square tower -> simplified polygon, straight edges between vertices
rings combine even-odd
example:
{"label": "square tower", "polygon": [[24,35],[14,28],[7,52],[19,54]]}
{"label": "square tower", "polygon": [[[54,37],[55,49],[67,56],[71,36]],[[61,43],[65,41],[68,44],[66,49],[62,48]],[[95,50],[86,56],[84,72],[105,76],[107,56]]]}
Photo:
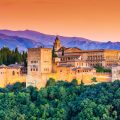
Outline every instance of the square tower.
{"label": "square tower", "polygon": [[31,85],[36,87],[37,86],[45,86],[42,84],[45,84],[45,81],[42,81],[43,74],[44,76],[48,76],[46,75],[52,72],[52,49],[50,48],[31,48],[29,49],[28,50],[28,69],[27,78],[26,85],[29,86]]}

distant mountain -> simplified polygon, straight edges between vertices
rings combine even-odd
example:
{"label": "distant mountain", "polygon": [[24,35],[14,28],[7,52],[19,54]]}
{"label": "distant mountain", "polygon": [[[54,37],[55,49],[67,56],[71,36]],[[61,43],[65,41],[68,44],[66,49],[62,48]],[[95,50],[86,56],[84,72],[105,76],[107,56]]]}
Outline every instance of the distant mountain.
{"label": "distant mountain", "polygon": [[[0,34],[1,32],[0,39],[0,47],[4,46],[5,45],[11,48],[15,47],[19,47],[20,51],[21,49],[25,49],[25,50],[30,47],[35,47],[44,45],[44,46],[48,47],[52,47],[54,41],[56,36],[55,35],[51,35],[45,34],[38,32],[30,30],[18,31],[4,30],[0,30]],[[61,41],[63,46],[70,47],[78,47],[85,50],[94,49],[119,49],[120,51],[120,42],[100,42],[94,41],[87,39],[79,37],[69,37],[59,36],[59,37]],[[5,35],[7,39],[5,39],[1,38],[1,35],[3,35],[4,37]]]}
{"label": "distant mountain", "polygon": [[20,51],[27,50],[27,48],[35,47],[39,46],[43,46],[43,44],[39,42],[34,41],[30,39],[20,37],[14,36],[10,36],[3,34],[0,33],[0,48],[5,47],[9,47],[11,49],[15,49],[17,46]]}

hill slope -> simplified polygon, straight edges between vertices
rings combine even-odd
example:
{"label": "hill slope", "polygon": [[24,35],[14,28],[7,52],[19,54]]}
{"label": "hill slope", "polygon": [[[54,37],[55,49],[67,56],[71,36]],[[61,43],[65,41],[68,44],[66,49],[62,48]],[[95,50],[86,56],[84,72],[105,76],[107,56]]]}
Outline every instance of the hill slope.
{"label": "hill slope", "polygon": [[28,50],[26,49],[28,48],[34,47],[41,46],[43,45],[39,42],[34,41],[30,39],[20,37],[14,36],[8,36],[4,34],[0,34],[0,48],[1,48],[5,46],[10,48],[11,49],[15,49],[17,46],[20,51],[24,50]]}
{"label": "hill slope", "polygon": [[7,88],[0,89],[0,105],[1,109],[0,112],[0,116],[1,120],[120,120],[120,81],[115,81],[111,83],[102,83],[90,85],[85,86],[84,84],[77,85],[77,82],[73,81],[71,82],[59,81],[55,82],[55,80],[50,81],[52,82],[49,81],[46,87],[39,90],[35,89],[37,88],[31,87],[25,88],[25,84],[23,83],[16,83],[12,86],[8,85]]}
{"label": "hill slope", "polygon": [[[4,34],[10,37],[13,36],[17,36],[16,39],[16,40],[23,44],[25,49],[29,47],[33,47],[38,46],[42,44],[45,46],[50,47],[52,47],[54,40],[56,36],[52,35],[49,35],[34,31],[30,30],[18,31],[4,30],[0,30],[0,33]],[[87,39],[79,37],[69,37],[59,36],[60,39],[63,45],[67,47],[78,47],[82,49],[120,49],[120,42],[100,42],[94,41]],[[17,40],[20,36],[21,39],[26,39],[28,44],[30,45],[28,46],[24,40],[21,40],[23,42],[20,42],[20,40],[18,40]],[[9,46],[10,42],[9,44],[10,41],[8,41],[6,45]],[[22,46],[20,45],[17,43],[18,46]],[[1,40],[2,42],[2,39]]]}

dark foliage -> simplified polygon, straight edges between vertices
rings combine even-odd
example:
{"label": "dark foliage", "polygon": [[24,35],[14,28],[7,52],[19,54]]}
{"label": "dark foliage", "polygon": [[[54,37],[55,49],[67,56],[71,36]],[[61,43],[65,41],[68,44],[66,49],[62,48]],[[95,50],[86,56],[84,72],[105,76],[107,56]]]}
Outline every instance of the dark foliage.
{"label": "dark foliage", "polygon": [[105,68],[101,66],[99,64],[93,67],[97,68],[96,69],[96,72],[104,72],[102,73],[107,72],[111,72],[111,69],[107,68]]}
{"label": "dark foliage", "polygon": [[8,65],[12,64],[19,63],[19,64],[24,63],[25,67],[27,64],[26,60],[27,58],[27,53],[25,52],[20,53],[17,48],[14,50],[10,50],[10,49],[6,47],[2,47],[4,48],[0,49],[0,65],[3,64]]}
{"label": "dark foliage", "polygon": [[83,84],[79,85],[76,84],[76,80],[74,80],[70,83],[62,81],[55,82],[54,80],[50,79],[51,83],[44,88],[37,90],[37,88],[31,87],[25,88],[25,84],[17,83],[12,86],[12,89],[9,87],[2,89],[0,89],[0,120],[120,120],[120,81],[116,81],[112,83],[102,83],[94,85],[91,85],[87,86]]}
{"label": "dark foliage", "polygon": [[46,87],[49,86],[54,86],[56,84],[55,79],[51,78],[47,81],[46,86]]}
{"label": "dark foliage", "polygon": [[55,50],[53,45],[52,54],[52,58],[58,57],[57,56],[57,54],[55,54]]}

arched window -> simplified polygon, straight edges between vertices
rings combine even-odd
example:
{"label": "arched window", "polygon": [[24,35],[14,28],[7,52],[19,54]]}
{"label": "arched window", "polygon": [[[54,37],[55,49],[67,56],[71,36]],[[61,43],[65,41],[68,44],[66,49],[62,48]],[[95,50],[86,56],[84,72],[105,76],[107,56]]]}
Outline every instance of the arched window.
{"label": "arched window", "polygon": [[12,75],[15,75],[15,71],[14,72],[13,70]]}
{"label": "arched window", "polygon": [[68,60],[70,60],[70,57],[68,57]]}

